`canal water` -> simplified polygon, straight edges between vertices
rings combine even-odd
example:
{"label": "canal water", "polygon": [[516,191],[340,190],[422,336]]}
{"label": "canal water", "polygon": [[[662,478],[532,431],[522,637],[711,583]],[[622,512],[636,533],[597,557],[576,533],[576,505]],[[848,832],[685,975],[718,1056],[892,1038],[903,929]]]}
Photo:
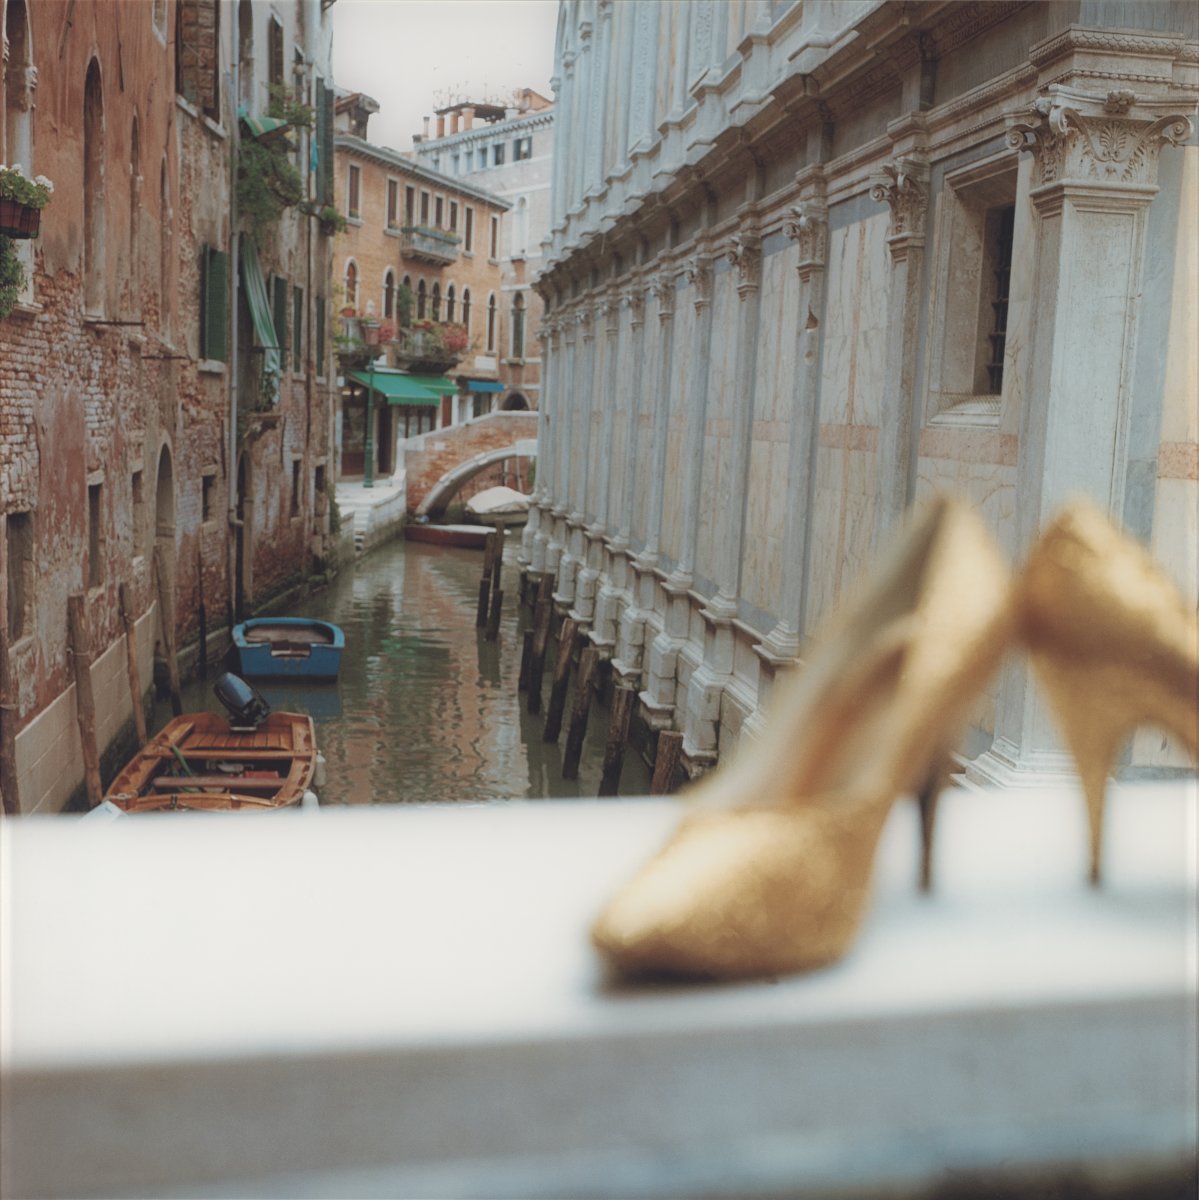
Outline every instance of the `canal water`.
{"label": "canal water", "polygon": [[[505,561],[502,572],[504,608],[498,641],[488,642],[475,625],[482,552],[395,541],[377,549],[284,615],[318,617],[341,625],[347,639],[340,678],[336,685],[302,687],[254,681],[274,709],[309,712],[314,718],[318,747],[326,761],[326,783],[318,790],[321,804],[464,802],[553,797],[594,797],[598,792],[609,713],[594,703],[577,780],[562,779],[561,764],[570,699],[559,744],[543,742],[544,714],[528,716],[525,694],[517,691],[522,635],[528,616],[515,605],[519,575],[515,562]],[[210,689],[219,668],[184,688],[184,711],[223,711]],[[649,772],[631,747],[625,756],[619,792],[625,796],[648,793]],[[156,704],[155,729],[170,719],[169,706]],[[543,693],[547,702],[554,652],[551,642]]]}

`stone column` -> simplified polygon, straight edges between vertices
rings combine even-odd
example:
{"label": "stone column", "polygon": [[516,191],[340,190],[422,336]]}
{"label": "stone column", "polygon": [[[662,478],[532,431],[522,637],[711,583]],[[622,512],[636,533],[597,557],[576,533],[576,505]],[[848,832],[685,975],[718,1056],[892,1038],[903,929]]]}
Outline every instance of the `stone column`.
{"label": "stone column", "polygon": [[694,359],[687,401],[687,420],[684,453],[679,469],[683,484],[680,557],[675,568],[662,584],[666,599],[665,625],[650,647],[646,687],[640,698],[647,723],[656,728],[669,728],[673,725],[677,694],[678,660],[690,629],[690,598],[697,541],[712,332],[712,302],[713,258],[702,246],[684,267],[696,313],[695,335],[692,345]]}
{"label": "stone column", "polygon": [[757,649],[771,673],[797,657],[807,617],[804,611],[814,477],[814,454],[819,432],[819,380],[818,369],[828,231],[824,177],[819,168],[807,168],[809,197],[792,208],[784,227],[785,235],[797,243],[798,296],[786,514],[784,529],[782,591],[778,622]]}
{"label": "stone column", "polygon": [[547,569],[557,574],[559,593],[563,590],[562,575],[569,573],[570,594],[573,595],[574,566],[567,552],[569,530],[565,521],[571,510],[569,493],[571,436],[577,420],[577,390],[573,385],[576,356],[577,310],[571,309],[560,317],[558,328],[561,345],[556,392],[558,399],[558,428],[555,438],[553,461],[554,483],[551,536],[547,548]]}
{"label": "stone column", "polygon": [[606,101],[613,35],[613,0],[598,0],[599,27],[593,52],[592,81],[588,138],[587,193],[597,191],[602,187],[604,176],[604,145],[606,133],[606,116],[608,108]]}
{"label": "stone column", "polygon": [[[651,282],[659,317],[658,377],[654,395],[654,431],[648,482],[647,540],[642,552],[625,569],[630,602],[621,617],[613,666],[618,674],[631,682],[640,678],[646,623],[654,605],[665,475],[666,439],[673,371],[673,327],[675,284],[673,264],[667,264]],[[620,538],[627,553],[630,544],[633,502],[636,485],[636,445],[639,435],[640,394],[630,395],[627,429],[627,457]],[[638,283],[629,297],[634,344],[633,364],[641,364],[644,350],[644,285]]]}
{"label": "stone column", "polygon": [[726,484],[715,499],[719,510],[718,591],[700,611],[705,623],[704,658],[689,679],[683,733],[683,752],[692,765],[714,762],[717,755],[721,697],[733,672],[735,644],[733,621],[737,615],[750,456],[760,303],[761,246],[751,210],[746,228],[731,238],[725,256],[736,269],[740,303],[735,366],[735,390],[729,470]]}
{"label": "stone column", "polygon": [[[1009,119],[1009,141],[1034,155],[1030,200],[1035,212],[1036,241],[1032,290],[1031,345],[1023,379],[1017,471],[1017,559],[1023,557],[1039,531],[1073,494],[1087,495],[1119,523],[1123,512],[1128,439],[1130,381],[1135,357],[1148,208],[1157,192],[1157,164],[1162,144],[1181,145],[1193,128],[1176,99],[1142,99],[1127,89],[1096,94],[1051,84],[1028,113]],[[993,747],[969,766],[969,776],[980,780],[1030,784],[1072,769],[1069,759],[1060,749],[1042,697],[1031,687],[1023,663],[1012,663],[1001,682]]]}
{"label": "stone column", "polygon": [[[617,531],[605,537],[606,556],[603,585],[595,599],[595,625],[591,639],[603,653],[611,655],[616,643],[618,612],[629,593],[629,537],[633,515],[633,493],[635,485],[637,408],[635,390],[629,386],[622,391],[617,384],[621,362],[621,338],[618,321],[608,325],[611,360],[607,374],[607,407],[604,442],[607,447],[607,529]],[[630,355],[634,362],[641,362],[645,341],[646,295],[639,277],[634,277],[633,285],[623,297],[629,308],[629,334],[633,349]],[[624,457],[618,464],[612,437],[618,398],[624,420]]]}
{"label": "stone column", "polygon": [[[586,611],[586,619],[599,616],[596,607],[596,585],[604,570],[605,540],[608,530],[608,514],[612,488],[612,440],[615,409],[621,297],[617,291],[611,290],[597,302],[596,314],[602,321],[605,337],[603,355],[594,350],[596,368],[593,383],[594,406],[602,407],[597,453],[597,470],[590,481],[594,494],[593,504],[589,511],[586,500],[583,507],[584,514],[590,511],[594,520],[586,530],[585,566],[579,573],[576,591],[576,610]],[[599,647],[610,649],[613,639],[597,637],[593,631],[592,639]]]}
{"label": "stone column", "polygon": [[537,334],[540,351],[543,386],[538,408],[538,449],[536,467],[536,484],[530,500],[529,518],[522,536],[521,561],[528,569],[539,574],[545,569],[546,529],[549,519],[550,498],[548,483],[551,477],[553,452],[552,447],[551,419],[557,404],[556,397],[549,386],[552,372],[556,364],[556,353],[551,353],[552,334],[557,322],[551,315],[541,321]]}
{"label": "stone column", "polygon": [[913,495],[915,478],[915,441],[921,421],[913,415],[916,407],[916,361],[921,303],[920,291],[928,197],[928,163],[917,155],[905,155],[884,164],[871,189],[872,198],[890,205],[891,223],[887,242],[891,263],[888,305],[884,384],[879,424],[878,482],[874,526],[874,545],[878,545],[900,520]]}
{"label": "stone column", "polygon": [[593,301],[589,296],[575,315],[578,335],[571,375],[575,396],[569,441],[566,451],[566,486],[570,507],[566,520],[567,544],[562,556],[555,601],[570,607],[576,619],[590,621],[590,596],[585,603],[586,615],[575,612],[577,575],[586,558],[585,524],[591,438],[590,434],[595,362]]}

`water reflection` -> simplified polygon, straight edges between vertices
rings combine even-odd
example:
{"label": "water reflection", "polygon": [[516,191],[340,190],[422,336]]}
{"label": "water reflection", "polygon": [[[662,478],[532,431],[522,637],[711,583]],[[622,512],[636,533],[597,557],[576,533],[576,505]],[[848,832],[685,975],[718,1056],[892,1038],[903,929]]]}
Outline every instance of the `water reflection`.
{"label": "water reflection", "polygon": [[[475,625],[481,553],[400,541],[373,552],[325,589],[286,614],[322,618],[339,624],[347,635],[341,675],[337,685],[256,684],[274,708],[311,712],[316,724],[318,745],[326,760],[326,783],[320,794],[322,804],[361,804],[593,796],[598,792],[608,713],[594,705],[577,781],[561,778],[561,746],[542,743],[543,716],[529,717],[517,686],[524,612],[518,625],[514,604],[519,574],[513,563],[503,565],[504,613],[498,642],[488,642]],[[632,751],[625,758],[621,790],[625,795],[646,793],[649,780],[644,766]],[[207,682],[190,685],[183,701],[186,709],[218,709]]]}

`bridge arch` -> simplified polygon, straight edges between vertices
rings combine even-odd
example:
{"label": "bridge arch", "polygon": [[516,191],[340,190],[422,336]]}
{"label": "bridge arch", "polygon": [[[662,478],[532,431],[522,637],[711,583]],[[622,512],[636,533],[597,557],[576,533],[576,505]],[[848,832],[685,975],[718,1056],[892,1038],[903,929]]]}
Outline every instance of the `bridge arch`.
{"label": "bridge arch", "polygon": [[518,445],[514,444],[486,451],[460,463],[442,476],[429,490],[416,509],[416,515],[428,515],[442,510],[457,491],[467,482],[486,469],[509,458],[519,457]]}

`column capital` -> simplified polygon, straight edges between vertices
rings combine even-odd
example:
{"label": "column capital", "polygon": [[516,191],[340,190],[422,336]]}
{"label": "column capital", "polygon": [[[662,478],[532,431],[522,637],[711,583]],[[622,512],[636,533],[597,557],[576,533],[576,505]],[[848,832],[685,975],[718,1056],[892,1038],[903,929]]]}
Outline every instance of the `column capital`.
{"label": "column capital", "polygon": [[929,166],[925,159],[912,155],[901,155],[883,163],[872,178],[870,194],[875,201],[887,203],[891,211],[891,221],[888,244],[894,257],[903,257],[909,248],[923,246],[928,205],[928,190]]}
{"label": "column capital", "polygon": [[685,262],[683,271],[693,292],[693,301],[697,314],[710,304],[712,299],[713,259],[711,255],[702,252],[694,255]]}
{"label": "column capital", "polygon": [[620,309],[624,298],[623,293],[614,285],[598,300],[597,305],[598,312],[603,315],[605,333],[610,337],[615,336],[618,331]]}
{"label": "column capital", "polygon": [[663,267],[652,279],[650,286],[658,306],[658,314],[660,321],[664,323],[673,317],[676,287],[674,273],[670,267]]}
{"label": "column capital", "polygon": [[644,322],[645,296],[645,282],[639,278],[635,278],[630,284],[624,295],[624,300],[630,311],[630,321],[632,329],[637,329],[643,326]]}
{"label": "column capital", "polygon": [[760,287],[761,250],[761,241],[756,233],[746,231],[732,235],[723,253],[724,257],[737,269],[738,277],[737,291],[742,300]]}
{"label": "column capital", "polygon": [[797,266],[801,279],[807,279],[813,269],[824,269],[827,257],[828,210],[824,200],[809,199],[801,201],[789,209],[789,215],[783,226],[784,235],[798,243],[799,253]]}
{"label": "column capital", "polygon": [[1183,108],[1194,109],[1194,102],[1180,103],[1178,97],[1142,98],[1130,89],[1114,89],[1104,93],[1092,93],[1059,85],[1050,85],[1028,110],[1007,117],[1009,146],[1035,154],[1035,189],[1070,183],[1091,186],[1156,188],[1159,151],[1163,143],[1182,145],[1191,135],[1193,122]]}
{"label": "column capital", "polygon": [[595,332],[594,325],[595,310],[592,303],[586,301],[575,314],[575,322],[584,342],[592,341]]}

